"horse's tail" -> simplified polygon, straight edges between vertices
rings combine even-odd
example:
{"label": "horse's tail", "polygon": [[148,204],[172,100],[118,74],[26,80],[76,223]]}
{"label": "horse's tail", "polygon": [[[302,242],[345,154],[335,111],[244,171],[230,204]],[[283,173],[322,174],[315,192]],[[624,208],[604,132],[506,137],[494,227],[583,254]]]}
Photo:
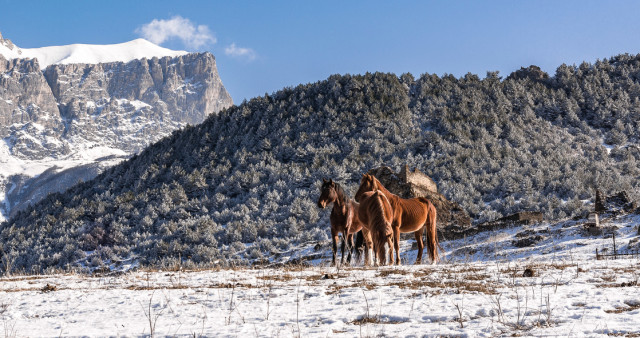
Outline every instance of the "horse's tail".
{"label": "horse's tail", "polygon": [[426,204],[427,208],[427,219],[425,224],[426,228],[426,240],[427,252],[431,261],[435,264],[439,261],[439,250],[443,250],[439,243],[437,233],[436,218],[437,220],[437,211],[433,203],[432,203],[427,199],[423,197],[420,197],[419,200]]}

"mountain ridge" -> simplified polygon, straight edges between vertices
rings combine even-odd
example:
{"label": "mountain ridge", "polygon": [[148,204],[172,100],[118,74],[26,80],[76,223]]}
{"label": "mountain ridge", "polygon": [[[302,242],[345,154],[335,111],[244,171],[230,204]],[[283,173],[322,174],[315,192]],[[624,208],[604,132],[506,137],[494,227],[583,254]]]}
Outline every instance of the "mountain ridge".
{"label": "mountain ridge", "polygon": [[38,63],[42,71],[51,65],[62,64],[92,64],[122,62],[126,63],[138,59],[151,59],[155,57],[160,58],[167,56],[174,57],[190,54],[186,51],[176,51],[161,47],[146,40],[141,38],[122,43],[105,45],[85,44],[75,44],[56,46],[51,46],[36,48],[21,48],[17,46],[9,39],[4,39],[0,32],[0,53],[6,60],[17,59],[38,59]]}
{"label": "mountain ridge", "polygon": [[[217,71],[215,57],[209,53],[184,53],[180,50],[176,55],[93,64],[52,64],[43,69],[38,58],[29,59],[19,58],[6,59],[0,55],[0,153],[5,155],[0,161],[0,202],[0,219],[11,216],[15,211],[14,206],[31,204],[38,199],[21,200],[17,197],[29,195],[15,189],[39,183],[36,176],[49,168],[59,167],[62,171],[57,174],[61,182],[75,182],[72,178],[60,174],[68,169],[73,165],[91,165],[91,169],[78,177],[92,177],[114,160],[99,164],[99,158],[116,156],[122,159],[138,152],[148,144],[188,124],[197,124],[208,116],[232,105],[233,101],[224,87]],[[20,50],[10,40],[1,39],[0,49],[11,47],[13,51]],[[125,43],[106,47],[119,50],[132,44]],[[56,191],[68,188],[69,184],[61,184]],[[42,171],[25,170],[32,165]],[[20,168],[27,171],[32,174],[20,175]],[[78,48],[61,46],[72,51]],[[160,49],[162,53],[175,51]],[[136,40],[135,47],[143,41]],[[46,161],[50,166],[43,166]]]}

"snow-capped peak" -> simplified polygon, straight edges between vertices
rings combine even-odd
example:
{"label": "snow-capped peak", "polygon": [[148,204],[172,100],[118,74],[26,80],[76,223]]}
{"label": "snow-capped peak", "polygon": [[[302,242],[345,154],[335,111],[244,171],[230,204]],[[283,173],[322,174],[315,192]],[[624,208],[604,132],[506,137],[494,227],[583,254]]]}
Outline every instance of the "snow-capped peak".
{"label": "snow-capped peak", "polygon": [[0,55],[7,59],[24,58],[37,58],[41,69],[53,64],[68,64],[77,63],[94,64],[112,62],[127,62],[137,59],[169,56],[173,57],[188,54],[186,51],[176,51],[161,47],[150,42],[144,39],[138,39],[123,43],[107,45],[76,44],[60,46],[53,46],[37,48],[20,48],[12,44],[10,40],[4,40],[0,38]]}

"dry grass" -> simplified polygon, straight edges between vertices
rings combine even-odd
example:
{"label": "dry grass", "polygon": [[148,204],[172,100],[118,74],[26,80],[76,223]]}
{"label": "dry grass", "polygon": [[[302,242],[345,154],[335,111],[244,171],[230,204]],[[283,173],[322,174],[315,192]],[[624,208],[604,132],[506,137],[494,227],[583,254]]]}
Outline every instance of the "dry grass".
{"label": "dry grass", "polygon": [[289,274],[275,274],[271,275],[268,275],[256,277],[259,279],[270,281],[271,281],[287,282],[297,278]]}
{"label": "dry grass", "polygon": [[148,286],[134,285],[130,285],[124,288],[126,289],[135,291],[150,290],[161,290],[168,289],[166,290],[181,289],[187,289],[191,288],[190,286],[180,285],[160,285]]}
{"label": "dry grass", "polygon": [[378,316],[364,316],[361,318],[353,321],[350,323],[355,325],[372,324],[400,324],[406,322],[404,321],[382,321],[380,317]]}
{"label": "dry grass", "polygon": [[364,282],[360,283],[355,283],[340,285],[342,284],[331,284],[327,286],[328,290],[325,291],[325,294],[330,295],[335,294],[339,292],[344,289],[355,288],[364,288],[369,291],[373,290],[377,287],[382,286],[380,285],[375,285],[368,282]]}
{"label": "dry grass", "polygon": [[479,281],[483,280],[487,280],[491,278],[492,277],[487,274],[477,273],[479,274],[472,274],[464,275],[463,278],[467,280]]}
{"label": "dry grass", "polygon": [[617,288],[630,287],[634,287],[638,286],[638,282],[636,281],[632,281],[631,282],[613,283],[609,283],[595,285],[598,287],[601,288]]}
{"label": "dry grass", "polygon": [[380,277],[387,277],[391,275],[407,275],[411,274],[411,272],[406,270],[400,269],[395,270],[393,269],[386,269],[384,270],[379,270],[377,276]]}
{"label": "dry grass", "polygon": [[0,278],[0,282],[9,282],[26,281],[37,280],[42,279],[47,277],[48,276],[35,275],[33,276],[26,276],[8,277]]}
{"label": "dry grass", "polygon": [[58,290],[57,286],[47,283],[41,290],[41,291],[45,293],[49,292],[56,291]]}
{"label": "dry grass", "polygon": [[640,302],[631,302],[625,301],[625,307],[617,307],[616,309],[610,310],[605,310],[606,313],[613,313],[617,314],[625,312],[633,311],[639,309],[640,309]]}
{"label": "dry grass", "polygon": [[25,288],[15,288],[3,290],[1,291],[6,293],[27,292],[33,292],[33,291],[46,293],[47,292],[56,291],[69,290],[69,288],[59,288],[54,286],[52,287],[56,289],[48,290],[47,291],[47,286],[43,287],[39,287]]}

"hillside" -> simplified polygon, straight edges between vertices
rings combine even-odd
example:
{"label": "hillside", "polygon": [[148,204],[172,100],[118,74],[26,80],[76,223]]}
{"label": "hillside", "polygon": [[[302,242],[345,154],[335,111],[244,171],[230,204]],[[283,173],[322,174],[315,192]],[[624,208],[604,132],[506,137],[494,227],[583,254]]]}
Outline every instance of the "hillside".
{"label": "hillside", "polygon": [[640,56],[622,55],[595,63],[560,67],[551,78],[534,66],[519,70],[503,80],[494,72],[482,79],[470,73],[461,78],[426,74],[415,80],[411,75],[376,74],[333,76],[321,82],[289,88],[228,108],[199,125],[186,127],[153,145],[131,159],[105,171],[95,179],[78,185],[62,194],[54,194],[1,225],[0,238],[7,259],[11,259],[15,271],[40,272],[60,268],[88,268],[126,259],[136,259],[143,265],[198,265],[242,263],[277,253],[304,242],[327,240],[329,211],[317,209],[318,183],[323,177],[341,182],[352,196],[363,172],[384,164],[397,170],[405,164],[416,167],[433,178],[444,196],[462,205],[476,224],[522,210],[541,211],[550,221],[586,213],[597,188],[608,195],[623,190],[638,201],[640,144],[637,132],[640,119]]}

